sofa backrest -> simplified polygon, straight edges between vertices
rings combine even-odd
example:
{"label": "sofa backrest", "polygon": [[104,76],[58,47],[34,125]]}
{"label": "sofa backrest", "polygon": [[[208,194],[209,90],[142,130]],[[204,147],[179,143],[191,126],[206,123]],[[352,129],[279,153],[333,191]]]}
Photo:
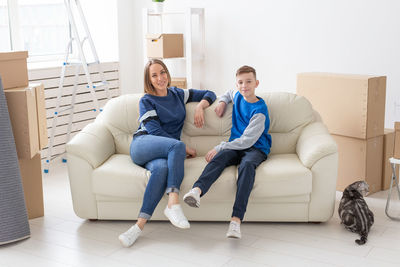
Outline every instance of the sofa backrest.
{"label": "sofa backrest", "polygon": [[305,97],[296,95],[297,94],[282,92],[273,92],[261,94],[259,95],[264,98],[269,110],[271,124],[270,125],[270,133],[272,137],[272,145],[271,152],[272,154],[295,153],[298,138],[304,127],[315,120],[314,111],[310,102]]}
{"label": "sofa backrest", "polygon": [[[272,144],[271,153],[275,154],[286,153],[295,153],[296,145],[299,136],[304,126],[315,120],[312,107],[308,100],[303,97],[291,93],[281,92],[259,92],[258,95],[264,99],[269,109],[270,122],[270,133],[272,137]],[[198,156],[204,156],[209,150],[222,141],[228,141],[230,134],[232,111],[232,104],[228,105],[226,112],[222,118],[217,117],[213,109],[217,106],[217,101],[205,111],[205,126],[199,129],[194,126],[194,110],[197,103],[188,103],[186,106],[186,119],[181,138],[186,144],[196,149]],[[100,115],[96,118],[96,122],[103,123],[113,134],[116,147],[116,153],[129,154],[129,146],[132,139],[132,134],[137,130],[138,126],[139,109],[138,104],[142,94],[126,94],[110,100],[106,105]]]}

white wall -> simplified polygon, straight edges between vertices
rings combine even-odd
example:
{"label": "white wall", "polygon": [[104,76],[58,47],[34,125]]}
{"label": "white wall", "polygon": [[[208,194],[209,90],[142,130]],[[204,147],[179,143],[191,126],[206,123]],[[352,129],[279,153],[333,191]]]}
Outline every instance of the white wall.
{"label": "white wall", "polygon": [[[386,127],[393,128],[393,120],[400,120],[400,25],[399,13],[400,1],[393,0],[247,0],[216,1],[212,0],[165,0],[165,9],[171,10],[188,6],[205,8],[206,48],[206,57],[204,63],[204,78],[201,82],[201,88],[213,90],[220,94],[234,86],[235,70],[245,63],[255,67],[260,81],[259,90],[296,92],[296,73],[312,71],[380,75],[387,75]],[[142,24],[142,7],[151,7],[151,0],[118,0],[118,9],[121,87],[123,93],[142,92],[143,85]]]}
{"label": "white wall", "polygon": [[118,61],[119,57],[118,44],[118,23],[117,0],[82,0],[80,1],[89,29],[90,33],[94,42],[99,59],[102,62]]}
{"label": "white wall", "polygon": [[139,83],[143,79],[141,70],[143,65],[142,46],[141,7],[135,5],[135,3],[140,1],[122,0],[118,0],[117,4],[118,14],[118,31],[119,41],[118,45],[119,49],[120,67],[120,88],[121,94],[140,92],[139,88],[143,88],[143,82]]}

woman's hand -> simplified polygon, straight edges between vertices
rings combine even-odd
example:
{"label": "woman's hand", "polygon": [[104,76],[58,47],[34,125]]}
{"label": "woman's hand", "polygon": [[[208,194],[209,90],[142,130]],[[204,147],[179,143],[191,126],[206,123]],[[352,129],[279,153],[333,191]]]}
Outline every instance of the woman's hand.
{"label": "woman's hand", "polygon": [[221,117],[223,116],[226,109],[226,103],[222,101],[221,102],[220,101],[215,109],[215,113],[216,111],[217,116]]}
{"label": "woman's hand", "polygon": [[192,158],[196,157],[196,150],[188,146],[186,146],[186,150],[187,158]]}
{"label": "woman's hand", "polygon": [[204,109],[211,105],[210,104],[207,100],[203,99],[198,103],[198,104],[195,109],[194,122],[195,126],[198,128],[200,128],[204,126],[205,119],[204,118]]}
{"label": "woman's hand", "polygon": [[202,106],[201,105],[197,105],[195,111],[194,119],[194,123],[197,128],[202,128],[204,124],[204,110]]}
{"label": "woman's hand", "polygon": [[218,152],[214,149],[210,150],[206,155],[205,158],[207,162],[210,162],[214,157],[217,153]]}

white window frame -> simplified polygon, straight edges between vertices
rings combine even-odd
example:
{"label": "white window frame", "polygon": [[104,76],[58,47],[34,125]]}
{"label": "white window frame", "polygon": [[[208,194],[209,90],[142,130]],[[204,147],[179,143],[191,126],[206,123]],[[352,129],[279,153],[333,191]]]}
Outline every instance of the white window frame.
{"label": "white window frame", "polygon": [[7,0],[8,13],[9,21],[9,28],[11,40],[10,39],[11,44],[10,45],[12,50],[21,50],[23,49],[22,44],[22,40],[20,32],[19,14],[18,9],[18,0]]}
{"label": "white window frame", "polygon": [[[19,9],[18,0],[7,0],[8,14],[9,20],[10,42],[10,46],[12,51],[24,50],[21,32],[21,27],[19,17]],[[28,57],[28,63],[47,62],[59,62],[64,60],[65,56],[65,51],[67,47],[67,42],[65,48],[62,54],[53,55],[33,56]],[[70,53],[70,57],[76,56],[75,53]],[[70,30],[70,35],[72,34]]]}

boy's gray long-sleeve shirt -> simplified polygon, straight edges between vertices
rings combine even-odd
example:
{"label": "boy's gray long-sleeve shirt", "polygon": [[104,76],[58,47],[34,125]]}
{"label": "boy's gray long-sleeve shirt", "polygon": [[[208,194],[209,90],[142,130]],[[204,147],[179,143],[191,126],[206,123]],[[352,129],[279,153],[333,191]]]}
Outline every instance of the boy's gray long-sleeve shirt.
{"label": "boy's gray long-sleeve shirt", "polygon": [[[265,129],[265,124],[266,116],[261,113],[257,113],[253,116],[252,116],[248,125],[241,136],[229,142],[222,142],[218,145],[215,148],[217,152],[224,149],[243,150],[252,147],[257,141],[263,133]],[[228,104],[234,100],[234,97],[237,91],[233,90],[229,90],[223,95],[219,98],[219,102],[224,102]]]}

